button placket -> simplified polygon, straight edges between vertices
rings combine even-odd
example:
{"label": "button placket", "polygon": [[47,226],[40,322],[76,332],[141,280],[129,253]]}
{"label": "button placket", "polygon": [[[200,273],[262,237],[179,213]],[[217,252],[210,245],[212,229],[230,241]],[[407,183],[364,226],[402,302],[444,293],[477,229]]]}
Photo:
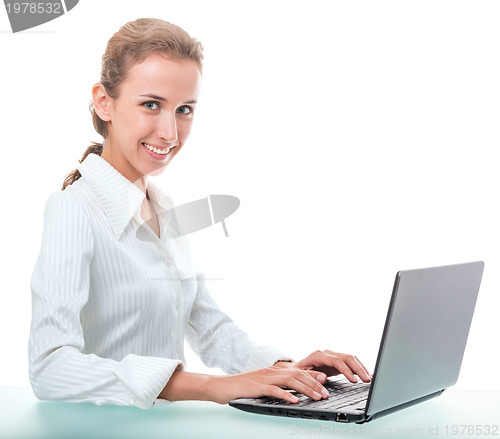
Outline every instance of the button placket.
{"label": "button placket", "polygon": [[173,326],[175,329],[176,336],[173,341],[175,352],[175,357],[181,359],[183,356],[184,330],[184,316],[182,311],[183,305],[183,292],[180,277],[175,265],[171,256],[170,247],[167,242],[162,242],[158,244],[163,257],[162,261],[168,272],[168,279],[173,285],[174,294],[172,298],[174,311],[173,316]]}

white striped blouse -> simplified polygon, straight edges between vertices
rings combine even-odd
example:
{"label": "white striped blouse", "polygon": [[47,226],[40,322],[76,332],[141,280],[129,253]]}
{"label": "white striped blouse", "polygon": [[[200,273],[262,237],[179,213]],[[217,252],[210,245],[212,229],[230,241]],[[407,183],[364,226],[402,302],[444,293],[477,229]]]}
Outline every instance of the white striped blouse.
{"label": "white striped blouse", "polygon": [[[97,154],[90,154],[78,167],[82,177],[64,190],[51,195],[46,203],[41,249],[31,280],[33,311],[29,344],[30,379],[35,395],[40,399],[103,404],[134,405],[143,408],[151,407],[175,370],[184,367],[184,338],[207,366],[220,368],[227,373],[236,373],[269,366],[279,360],[291,359],[270,346],[259,346],[218,308],[205,284],[203,275],[193,265],[186,237],[168,239],[168,222],[165,215],[159,215],[160,239],[151,231],[150,239],[137,239],[137,230],[144,223],[139,214],[145,194]],[[172,207],[171,199],[149,181],[148,190],[155,211],[159,213]]]}

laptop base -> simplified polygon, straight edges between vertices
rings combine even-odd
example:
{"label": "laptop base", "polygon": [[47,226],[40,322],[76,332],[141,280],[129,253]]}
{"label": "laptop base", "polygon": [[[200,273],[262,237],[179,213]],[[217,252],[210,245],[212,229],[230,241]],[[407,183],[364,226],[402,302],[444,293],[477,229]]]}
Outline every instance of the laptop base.
{"label": "laptop base", "polygon": [[342,422],[353,422],[360,423],[365,422],[366,415],[364,413],[356,414],[344,414],[326,411],[318,409],[314,410],[315,409],[297,409],[287,406],[249,405],[235,401],[230,401],[229,405],[236,408],[250,413],[295,418],[311,419]]}
{"label": "laptop base", "polygon": [[301,408],[295,409],[289,406],[271,406],[263,404],[250,404],[240,403],[236,400],[228,402],[230,406],[251,413],[294,418],[311,419],[349,423],[356,423],[361,424],[390,414],[434,398],[442,394],[444,389],[425,396],[377,413],[371,416],[367,416],[361,409],[359,414],[353,413],[346,413],[331,411],[327,411],[319,409],[308,409]]}

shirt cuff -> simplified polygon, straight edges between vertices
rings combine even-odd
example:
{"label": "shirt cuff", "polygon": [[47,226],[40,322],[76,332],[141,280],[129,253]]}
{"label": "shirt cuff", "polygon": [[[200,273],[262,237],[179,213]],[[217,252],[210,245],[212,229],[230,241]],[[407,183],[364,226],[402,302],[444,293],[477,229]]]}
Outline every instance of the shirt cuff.
{"label": "shirt cuff", "polygon": [[170,359],[155,357],[140,356],[132,354],[129,354],[119,363],[113,371],[114,375],[120,380],[127,389],[135,395],[136,399],[134,405],[140,408],[145,409],[151,408],[174,372],[174,371],[183,367],[182,361],[175,359]]}
{"label": "shirt cuff", "polygon": [[262,346],[253,350],[249,356],[245,369],[245,371],[250,371],[267,367],[274,365],[278,361],[294,361],[292,358],[282,353],[278,350],[271,346]]}

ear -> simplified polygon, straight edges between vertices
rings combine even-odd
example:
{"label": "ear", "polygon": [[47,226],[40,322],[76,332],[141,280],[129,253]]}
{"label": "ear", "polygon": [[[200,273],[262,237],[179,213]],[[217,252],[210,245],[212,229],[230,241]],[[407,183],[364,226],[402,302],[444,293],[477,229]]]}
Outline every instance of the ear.
{"label": "ear", "polygon": [[96,83],[92,89],[93,103],[94,109],[99,117],[104,121],[111,121],[111,114],[112,98],[108,94],[104,86],[100,83]]}

